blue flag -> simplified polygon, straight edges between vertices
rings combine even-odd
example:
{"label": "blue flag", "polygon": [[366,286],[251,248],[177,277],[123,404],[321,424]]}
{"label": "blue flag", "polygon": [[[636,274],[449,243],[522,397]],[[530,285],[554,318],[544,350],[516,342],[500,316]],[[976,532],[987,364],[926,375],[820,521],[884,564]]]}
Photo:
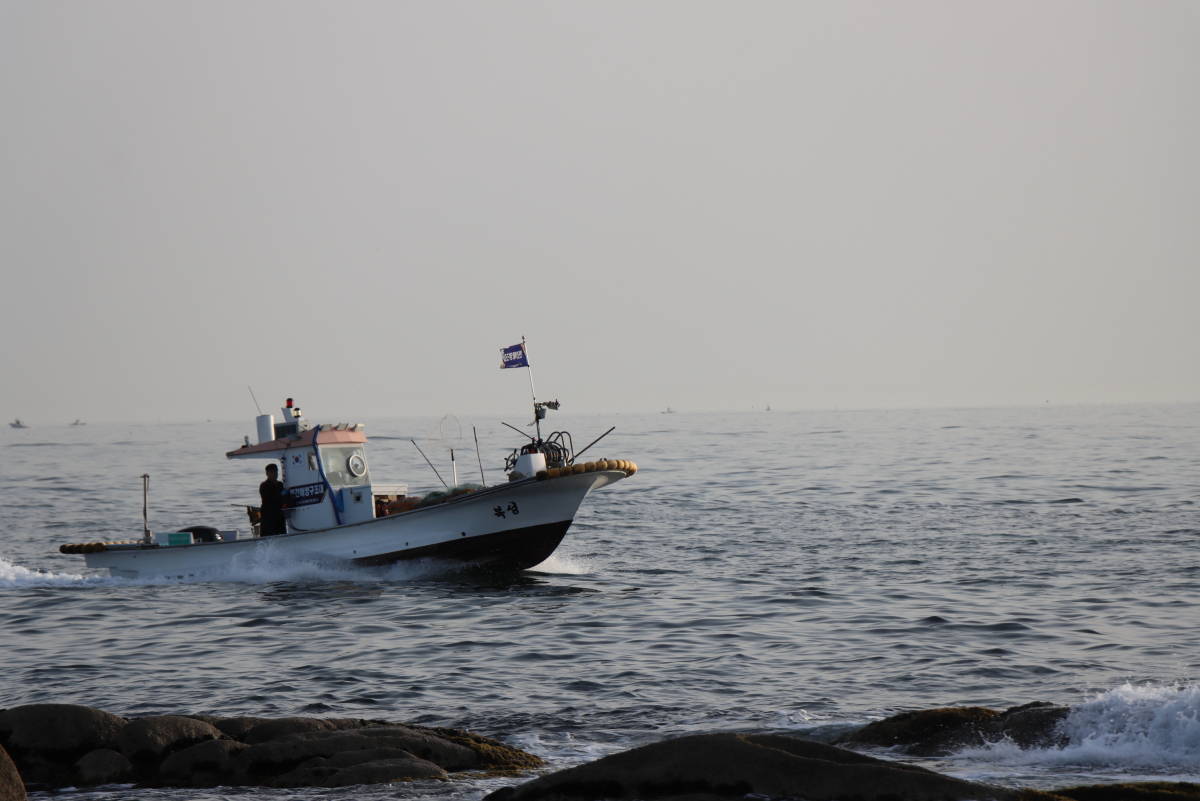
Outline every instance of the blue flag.
{"label": "blue flag", "polygon": [[501,369],[509,368],[530,367],[524,342],[502,349],[502,358]]}

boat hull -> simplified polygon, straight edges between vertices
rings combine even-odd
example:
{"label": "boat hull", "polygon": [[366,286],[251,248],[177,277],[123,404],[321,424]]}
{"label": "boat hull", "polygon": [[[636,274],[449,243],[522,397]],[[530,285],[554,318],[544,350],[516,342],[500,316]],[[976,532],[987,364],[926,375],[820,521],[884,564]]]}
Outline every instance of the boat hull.
{"label": "boat hull", "polygon": [[484,565],[497,569],[512,570],[523,570],[545,561],[557,548],[565,536],[572,521],[538,525],[447,541],[418,548],[408,548],[389,553],[354,559],[357,564],[375,566],[417,559],[428,559]]}
{"label": "boat hull", "polygon": [[157,576],[185,578],[240,565],[249,566],[261,558],[321,558],[368,566],[423,559],[522,571],[547,559],[561,543],[581,503],[591,491],[626,477],[622,470],[606,470],[539,481],[528,479],[462,495],[440,504],[345,526],[259,538],[181,546],[112,548],[85,556],[88,567],[107,568],[113,575],[130,578]]}

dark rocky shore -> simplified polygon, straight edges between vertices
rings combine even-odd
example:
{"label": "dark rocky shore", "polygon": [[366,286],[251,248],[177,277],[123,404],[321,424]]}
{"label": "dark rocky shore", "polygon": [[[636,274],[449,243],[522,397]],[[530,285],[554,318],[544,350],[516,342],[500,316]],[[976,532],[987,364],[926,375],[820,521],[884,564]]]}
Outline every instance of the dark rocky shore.
{"label": "dark rocky shore", "polygon": [[[219,717],[200,715],[173,715],[128,719],[85,706],[37,703],[0,712],[0,801],[25,799],[25,786],[44,788],[122,783],[151,787],[265,786],[278,788],[335,787],[427,779],[448,779],[455,773],[520,776],[544,765],[538,757],[467,731],[358,719]],[[901,762],[880,759],[841,747],[784,735],[719,733],[687,736],[648,745],[498,790],[484,801],[598,801],[602,799],[713,801],[746,796],[813,801],[1068,801],[1200,801],[1200,784],[1150,783],[1063,788],[1052,792],[1004,788],[964,781]],[[1024,747],[1049,747],[1062,744],[1057,724],[1067,715],[1067,708],[1038,703],[1002,711],[979,708],[947,708],[905,713],[868,725],[838,741],[862,747],[883,746],[901,754],[937,755],[1006,738]]]}
{"label": "dark rocky shore", "polygon": [[1062,747],[1067,741],[1057,726],[1069,714],[1069,708],[1042,702],[1034,702],[1002,711],[979,707],[940,708],[903,713],[870,724],[835,741],[840,744],[884,746],[910,756],[944,756],[968,748],[984,747],[988,743],[1009,740],[1022,749]]}
{"label": "dark rocky shore", "polygon": [[[34,704],[0,711],[0,741],[27,786],[49,788],[117,783],[198,788],[219,786],[332,787],[425,779],[445,779],[451,773],[465,771],[514,772],[542,766],[540,758],[484,737],[460,730],[404,725],[385,721],[354,719],[219,717],[200,715],[172,715],[127,719],[90,707],[65,704]],[[0,801],[8,801],[1,790]]]}
{"label": "dark rocky shore", "polygon": [[[845,748],[784,735],[722,733],[681,737],[634,749],[491,793],[484,801],[596,801],[600,799],[712,801],[750,795],[806,801],[1045,801],[1200,801],[1200,784],[1157,782],[1060,788],[1051,792],[997,787],[955,779],[906,763],[879,759]],[[1070,712],[1067,707],[1037,702],[1001,711],[978,707],[933,709],[904,713],[868,725],[839,739],[837,744],[888,748],[890,753],[917,756],[936,756],[1007,739],[1024,748],[1060,747],[1066,743],[1058,725]]]}

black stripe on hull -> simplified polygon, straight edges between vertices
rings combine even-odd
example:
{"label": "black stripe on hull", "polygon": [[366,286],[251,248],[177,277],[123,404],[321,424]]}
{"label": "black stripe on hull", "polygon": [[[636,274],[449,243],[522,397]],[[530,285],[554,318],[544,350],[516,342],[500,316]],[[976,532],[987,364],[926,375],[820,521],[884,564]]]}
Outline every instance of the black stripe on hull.
{"label": "black stripe on hull", "polygon": [[355,563],[365,565],[384,565],[413,559],[430,558],[453,561],[505,570],[524,570],[539,564],[550,556],[562,541],[572,521],[559,522],[452,540],[436,544],[354,559]]}

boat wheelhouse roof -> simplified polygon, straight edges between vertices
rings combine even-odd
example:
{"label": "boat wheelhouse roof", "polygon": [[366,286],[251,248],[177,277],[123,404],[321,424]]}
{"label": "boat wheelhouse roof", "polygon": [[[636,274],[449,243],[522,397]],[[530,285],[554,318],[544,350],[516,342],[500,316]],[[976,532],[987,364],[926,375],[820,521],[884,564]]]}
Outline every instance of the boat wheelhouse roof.
{"label": "boat wheelhouse roof", "polygon": [[234,458],[269,455],[299,447],[311,446],[315,443],[322,445],[367,443],[367,438],[360,425],[337,424],[326,427],[322,426],[254,445],[243,445],[240,449],[226,453],[227,458]]}

